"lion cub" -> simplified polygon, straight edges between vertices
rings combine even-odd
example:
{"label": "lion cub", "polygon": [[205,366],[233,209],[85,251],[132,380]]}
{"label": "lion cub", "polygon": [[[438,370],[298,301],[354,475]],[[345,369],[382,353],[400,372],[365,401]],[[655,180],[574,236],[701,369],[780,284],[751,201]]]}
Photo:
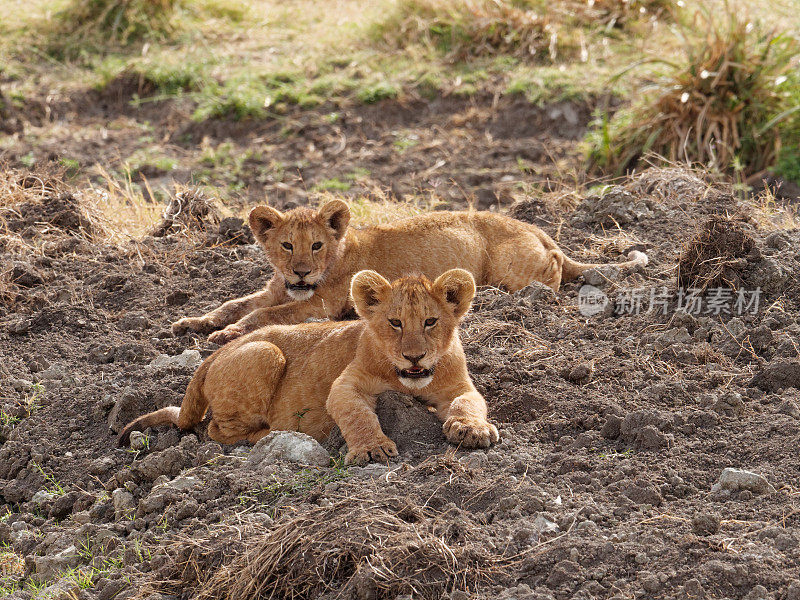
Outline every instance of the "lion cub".
{"label": "lion cub", "polygon": [[211,438],[222,443],[258,440],[273,430],[297,430],[322,441],[337,423],[348,446],[347,463],[362,463],[372,460],[384,460],[397,455],[396,445],[382,432],[375,411],[376,398],[381,392],[393,390],[418,396],[435,408],[448,441],[467,447],[486,447],[500,439],[496,427],[488,422],[486,403],[470,379],[458,332],[458,323],[469,308],[475,293],[475,281],[469,272],[454,268],[431,282],[423,276],[405,277],[391,284],[375,271],[360,271],[353,279],[351,289],[356,309],[363,320],[348,322],[326,322],[264,327],[221,348],[204,361],[191,380],[180,408],[170,406],[143,416],[128,424],[120,434],[119,444],[127,444],[131,432],[155,425],[171,423],[188,430],[200,422],[208,408],[213,412],[208,431]]}
{"label": "lion cub", "polygon": [[[461,268],[471,272],[479,285],[493,285],[514,292],[537,280],[557,291],[562,281],[574,278],[595,265],[577,262],[569,258],[546,233],[537,227],[500,214],[485,212],[438,212],[405,219],[392,224],[349,230],[350,211],[343,201],[331,201],[317,211],[303,207],[283,213],[268,206],[257,206],[249,214],[249,224],[276,272],[264,290],[227,302],[204,316],[183,318],[172,325],[176,335],[189,330],[212,334],[208,340],[222,344],[264,325],[300,323],[311,317],[339,319],[352,308],[348,293],[353,274],[366,269],[375,270],[390,280],[415,272],[434,278],[448,269]],[[647,256],[640,252],[631,252],[630,261],[618,265],[624,267],[647,264]]]}

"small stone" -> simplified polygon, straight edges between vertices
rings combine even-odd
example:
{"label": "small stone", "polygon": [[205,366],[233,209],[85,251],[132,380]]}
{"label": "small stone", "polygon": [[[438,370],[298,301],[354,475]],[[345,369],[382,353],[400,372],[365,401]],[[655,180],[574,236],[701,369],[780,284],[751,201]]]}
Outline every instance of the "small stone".
{"label": "small stone", "polygon": [[79,565],[83,561],[75,546],[72,545],[57,554],[35,557],[35,569],[36,573],[42,579],[53,579],[60,573],[68,570]]}
{"label": "small stone", "polygon": [[179,368],[187,368],[194,369],[198,367],[202,361],[201,353],[196,350],[186,350],[181,354],[176,356],[172,356],[165,354],[161,354],[154,358],[147,366],[148,369],[154,369],[170,367]]}
{"label": "small stone", "polygon": [[288,462],[325,467],[330,464],[330,455],[321,444],[306,434],[288,431],[274,431],[258,441],[252,450],[245,464],[249,469],[258,469],[275,462]]}
{"label": "small stone", "polygon": [[117,520],[126,519],[132,514],[135,508],[134,498],[132,494],[123,488],[119,488],[112,492],[112,501],[114,508],[115,516]]}
{"label": "small stone", "polygon": [[601,287],[620,278],[621,269],[617,266],[613,264],[610,264],[588,269],[582,273],[586,284],[594,286]]}
{"label": "small stone", "polygon": [[646,553],[642,552],[638,553],[637,553],[634,559],[636,563],[641,565],[649,562],[649,559]]}
{"label": "small stone", "polygon": [[555,300],[555,294],[550,287],[540,282],[531,282],[529,285],[516,292],[515,295],[519,297],[524,298],[530,302],[535,303],[539,301],[550,302]]}
{"label": "small stone", "polygon": [[182,491],[190,489],[199,485],[202,483],[197,477],[189,476],[179,476],[174,479],[160,485],[165,488],[177,491]]}
{"label": "small stone", "polygon": [[146,449],[149,445],[149,440],[146,435],[139,431],[133,431],[130,436],[130,446],[131,450],[137,451],[141,451]]}
{"label": "small stone", "polygon": [[488,465],[488,457],[484,451],[473,451],[459,459],[459,462],[470,469],[479,469]]}
{"label": "small stone", "polygon": [[753,472],[732,468],[724,468],[717,483],[712,486],[711,491],[716,492],[723,490],[736,491],[747,490],[755,494],[772,493],[776,491],[775,489],[763,476]]}
{"label": "small stone", "polygon": [[378,478],[384,475],[388,472],[389,468],[387,465],[376,463],[371,463],[362,467],[356,466],[349,468],[349,474],[354,477],[371,478]]}
{"label": "small stone", "polygon": [[743,600],[770,600],[771,598],[767,589],[762,585],[755,585],[750,591],[744,598]]}
{"label": "small stone", "polygon": [[706,536],[714,534],[718,532],[720,528],[721,520],[719,516],[714,514],[699,512],[694,515],[692,522],[692,528],[695,534],[699,536]]}
{"label": "small stone", "polygon": [[80,587],[74,578],[68,577],[64,577],[55,583],[42,589],[36,593],[35,600],[72,600],[79,597]]}
{"label": "small stone", "polygon": [[540,533],[545,532],[553,532],[558,531],[559,528],[557,524],[543,515],[539,514],[536,518],[533,523],[533,527]]}
{"label": "small stone", "polygon": [[778,409],[778,413],[787,415],[795,419],[800,419],[800,409],[797,405],[793,400],[785,400]]}

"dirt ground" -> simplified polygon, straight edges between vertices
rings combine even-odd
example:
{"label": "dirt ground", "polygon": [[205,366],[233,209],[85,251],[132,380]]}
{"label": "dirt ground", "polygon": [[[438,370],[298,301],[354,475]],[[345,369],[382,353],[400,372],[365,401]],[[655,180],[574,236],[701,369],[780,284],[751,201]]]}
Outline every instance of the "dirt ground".
{"label": "dirt ground", "polygon": [[[115,447],[115,431],[135,415],[179,402],[196,365],[215,348],[200,335],[173,336],[168,325],[180,316],[201,313],[226,299],[256,290],[270,278],[270,266],[235,218],[203,230],[110,244],[90,205],[70,186],[8,170],[17,197],[0,200],[3,233],[0,260],[0,500],[3,588],[10,598],[351,598],[548,599],[587,598],[734,598],[787,600],[800,598],[800,501],[798,448],[800,405],[800,230],[774,228],[758,203],[697,172],[652,168],[557,211],[546,196],[520,194],[519,180],[532,182],[560,172],[560,160],[575,165],[574,148],[589,109],[568,105],[542,107],[441,102],[423,106],[379,105],[332,124],[310,114],[296,120],[297,134],[280,143],[288,161],[306,159],[305,182],[368,165],[372,177],[399,193],[432,188],[451,209],[474,197],[479,208],[500,208],[546,229],[575,258],[613,263],[633,248],[647,251],[651,264],[628,275],[601,268],[553,293],[534,285],[513,296],[495,288],[481,290],[462,330],[470,370],[501,432],[502,441],[486,452],[449,448],[435,419],[412,399],[392,396],[381,399],[382,423],[402,452],[393,464],[345,469],[336,438],[326,444],[333,456],[330,466],[304,466],[209,441],[203,427],[193,434],[160,427],[141,438],[137,449]],[[714,217],[753,241],[737,247],[698,237],[693,246],[704,260],[682,260],[683,276],[699,284],[715,275],[739,288],[727,300],[731,313],[714,314],[710,287],[699,312],[677,307],[678,258],[704,222]],[[298,183],[252,181],[281,207],[314,197]],[[421,138],[400,159],[391,148],[396,127]],[[246,145],[276,134],[276,124],[237,132],[236,143]],[[759,303],[738,314],[736,300],[757,289]],[[215,130],[170,130],[187,144]],[[587,293],[609,302],[588,316]],[[520,170],[516,156],[528,154],[536,169]],[[438,136],[455,140],[444,147],[425,140]],[[747,470],[748,474],[721,475],[726,468]]]}

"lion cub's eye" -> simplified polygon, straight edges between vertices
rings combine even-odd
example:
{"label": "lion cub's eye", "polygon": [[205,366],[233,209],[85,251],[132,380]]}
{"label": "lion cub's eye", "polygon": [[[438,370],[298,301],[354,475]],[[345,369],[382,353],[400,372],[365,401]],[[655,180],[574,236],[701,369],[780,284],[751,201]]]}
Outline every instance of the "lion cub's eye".
{"label": "lion cub's eye", "polygon": [[312,244],[312,251],[316,251],[320,249],[322,247],[322,243],[320,242],[314,242],[316,243]]}
{"label": "lion cub's eye", "polygon": [[293,250],[293,246],[291,243],[285,242],[283,244],[282,242],[282,247],[288,251],[292,251]]}
{"label": "lion cub's eye", "polygon": [[427,327],[431,327],[437,323],[438,319],[439,318],[433,318],[433,317],[425,320],[424,325]]}
{"label": "lion cub's eye", "polygon": [[389,322],[391,326],[397,329],[401,329],[402,325],[401,321],[397,319],[389,319]]}

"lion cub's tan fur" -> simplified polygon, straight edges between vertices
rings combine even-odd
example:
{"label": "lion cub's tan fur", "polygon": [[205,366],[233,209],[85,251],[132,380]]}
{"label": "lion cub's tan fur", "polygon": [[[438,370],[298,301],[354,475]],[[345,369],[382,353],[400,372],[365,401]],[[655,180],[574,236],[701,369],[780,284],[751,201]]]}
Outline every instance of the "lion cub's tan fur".
{"label": "lion cub's tan fur", "polygon": [[120,435],[120,443],[127,443],[132,431],[170,422],[186,430],[200,423],[208,407],[213,412],[208,431],[211,438],[225,444],[246,440],[254,442],[273,430],[300,430],[322,441],[337,422],[348,445],[347,463],[386,459],[397,454],[395,444],[383,434],[374,411],[377,394],[390,390],[411,393],[429,402],[437,412],[448,440],[466,447],[487,447],[498,439],[497,429],[487,421],[487,406],[470,379],[458,333],[458,323],[469,307],[476,291],[472,274],[456,268],[443,274],[432,283],[423,276],[406,277],[391,284],[374,271],[362,271],[353,278],[352,293],[356,307],[363,320],[348,322],[328,322],[264,327],[221,348],[204,361],[190,382],[181,407],[168,407],[143,416],[128,424]]}
{"label": "lion cub's tan fur", "polygon": [[[332,200],[317,211],[304,207],[282,213],[268,206],[258,206],[251,211],[249,221],[254,234],[275,269],[275,274],[264,290],[229,302],[201,317],[180,319],[172,327],[177,334],[186,331],[213,332],[209,341],[224,343],[264,325],[299,323],[311,317],[340,318],[352,308],[348,292],[352,275],[361,270],[375,270],[390,280],[415,272],[434,278],[448,269],[461,268],[472,273],[478,285],[494,285],[514,292],[534,281],[539,281],[557,291],[562,281],[572,279],[594,265],[576,262],[569,258],[546,233],[537,227],[506,216],[487,212],[437,212],[402,220],[394,224],[358,229],[348,229],[350,213],[346,203]],[[622,267],[645,264],[648,257],[637,251]]]}

